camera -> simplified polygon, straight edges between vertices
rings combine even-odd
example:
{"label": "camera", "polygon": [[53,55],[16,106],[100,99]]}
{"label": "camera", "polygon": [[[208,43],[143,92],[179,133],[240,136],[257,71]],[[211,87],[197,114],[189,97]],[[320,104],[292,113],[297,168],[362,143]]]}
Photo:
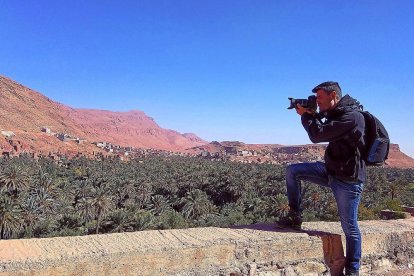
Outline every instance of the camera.
{"label": "camera", "polygon": [[292,109],[296,108],[297,104],[299,104],[303,107],[311,110],[315,110],[317,109],[316,96],[314,95],[312,95],[307,98],[309,99],[302,99],[288,98],[290,101],[290,105],[288,108],[288,109]]}

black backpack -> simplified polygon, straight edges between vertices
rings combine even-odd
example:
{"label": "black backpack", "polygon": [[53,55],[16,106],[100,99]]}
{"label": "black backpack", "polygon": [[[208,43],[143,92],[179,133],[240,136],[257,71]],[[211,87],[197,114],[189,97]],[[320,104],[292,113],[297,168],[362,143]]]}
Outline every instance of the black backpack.
{"label": "black backpack", "polygon": [[390,142],[389,136],[384,126],[380,121],[380,120],[370,113],[363,110],[362,105],[360,111],[363,115],[365,120],[366,150],[362,155],[363,160],[365,161],[367,166],[379,166],[383,165],[388,157]]}

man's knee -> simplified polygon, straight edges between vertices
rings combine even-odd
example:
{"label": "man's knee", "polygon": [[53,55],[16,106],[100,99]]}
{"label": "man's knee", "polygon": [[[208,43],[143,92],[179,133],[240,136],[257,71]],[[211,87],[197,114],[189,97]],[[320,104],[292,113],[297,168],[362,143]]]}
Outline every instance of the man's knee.
{"label": "man's knee", "polygon": [[292,165],[288,165],[286,168],[286,175],[291,175],[292,173]]}
{"label": "man's knee", "polygon": [[291,176],[295,176],[297,173],[298,164],[291,164],[286,167],[286,175],[287,177]]}
{"label": "man's knee", "polygon": [[350,221],[342,220],[341,218],[341,225],[345,235],[348,237],[354,238],[356,237],[360,237],[360,232],[359,228],[358,223],[357,221]]}

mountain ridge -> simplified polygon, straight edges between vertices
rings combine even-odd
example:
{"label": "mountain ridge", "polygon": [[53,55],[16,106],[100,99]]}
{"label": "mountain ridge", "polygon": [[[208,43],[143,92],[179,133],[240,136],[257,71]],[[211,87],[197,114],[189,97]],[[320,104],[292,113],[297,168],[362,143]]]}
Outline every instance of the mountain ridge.
{"label": "mountain ridge", "polygon": [[[323,161],[325,150],[327,145],[325,144],[288,145],[270,144],[248,144],[238,141],[222,141],[224,142],[213,141],[211,143],[195,147],[193,150],[200,152],[202,156],[214,159],[227,159],[233,161],[252,163],[263,163],[286,164],[304,162]],[[388,158],[385,163],[385,166],[401,168],[414,168],[414,159],[407,155],[401,151],[398,144],[391,144]]]}
{"label": "mountain ridge", "polygon": [[[161,128],[152,117],[147,116],[144,111],[135,109],[125,112],[83,108],[74,108],[55,101],[9,78],[0,75],[0,127],[6,139],[0,140],[0,146],[3,151],[20,151],[45,153],[50,152],[82,152],[92,153],[99,150],[92,142],[104,142],[123,147],[143,148],[199,154],[207,151],[217,155],[226,151],[236,157],[239,151],[263,152],[264,156],[257,162],[264,162],[269,155],[280,156],[285,160],[298,161],[294,155],[302,153],[309,158],[321,158],[324,150],[324,145],[304,145],[290,146],[275,144],[247,144],[237,141],[210,142],[205,141],[193,133],[180,133],[173,130]],[[401,152],[398,145],[392,144],[388,162],[390,166],[403,167],[414,167],[414,159]],[[59,140],[54,134],[60,134],[81,140],[88,143],[78,143]],[[233,158],[237,161],[258,161],[248,153],[246,158]],[[10,140],[10,135],[16,137],[14,142]],[[293,153],[292,157],[286,156]]]}
{"label": "mountain ridge", "polygon": [[[6,77],[0,76],[0,108],[1,112],[0,125],[3,130],[12,130],[17,134],[21,132],[30,132],[37,135],[44,126],[56,133],[64,133],[91,141],[104,141],[123,146],[153,148],[178,151],[208,143],[195,135],[190,139],[176,131],[162,128],[150,117],[140,110],[133,110],[126,112],[118,112],[106,110],[88,109],[78,109],[56,102],[38,92],[24,86]],[[32,143],[35,150],[37,143]]]}

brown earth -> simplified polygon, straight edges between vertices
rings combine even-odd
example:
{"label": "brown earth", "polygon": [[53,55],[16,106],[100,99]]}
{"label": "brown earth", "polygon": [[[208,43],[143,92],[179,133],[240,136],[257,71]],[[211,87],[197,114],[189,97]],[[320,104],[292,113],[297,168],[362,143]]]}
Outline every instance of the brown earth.
{"label": "brown earth", "polygon": [[[0,275],[152,275],[284,275],[343,275],[345,239],[339,222],[305,222],[301,231],[276,228],[274,224],[264,224],[242,225],[225,228],[212,227],[131,232],[96,235],[31,239],[0,240]],[[379,276],[412,275],[412,267],[414,260],[414,219],[401,219],[397,220],[363,221],[359,223],[363,242],[362,246],[361,275]]]}
{"label": "brown earth", "polygon": [[390,148],[389,157],[387,161],[386,160],[387,165],[394,167],[405,168],[414,168],[414,159],[407,155],[402,152],[397,144],[391,144]]}
{"label": "brown earth", "polygon": [[[151,148],[178,151],[207,143],[194,134],[181,134],[175,131],[161,128],[154,120],[141,111],[135,110],[127,112],[115,112],[102,110],[82,109],[76,109],[54,101],[37,92],[30,89],[8,78],[0,76],[0,129],[14,132],[16,140],[20,141],[28,148],[32,150],[50,151],[65,150],[93,151],[97,148],[89,143],[103,141],[122,146],[128,146],[140,148]],[[85,139],[89,142],[79,145],[73,142],[62,142],[55,137],[41,132],[42,127],[48,127],[53,133],[64,133],[74,137]],[[8,144],[2,141],[1,144]]]}

